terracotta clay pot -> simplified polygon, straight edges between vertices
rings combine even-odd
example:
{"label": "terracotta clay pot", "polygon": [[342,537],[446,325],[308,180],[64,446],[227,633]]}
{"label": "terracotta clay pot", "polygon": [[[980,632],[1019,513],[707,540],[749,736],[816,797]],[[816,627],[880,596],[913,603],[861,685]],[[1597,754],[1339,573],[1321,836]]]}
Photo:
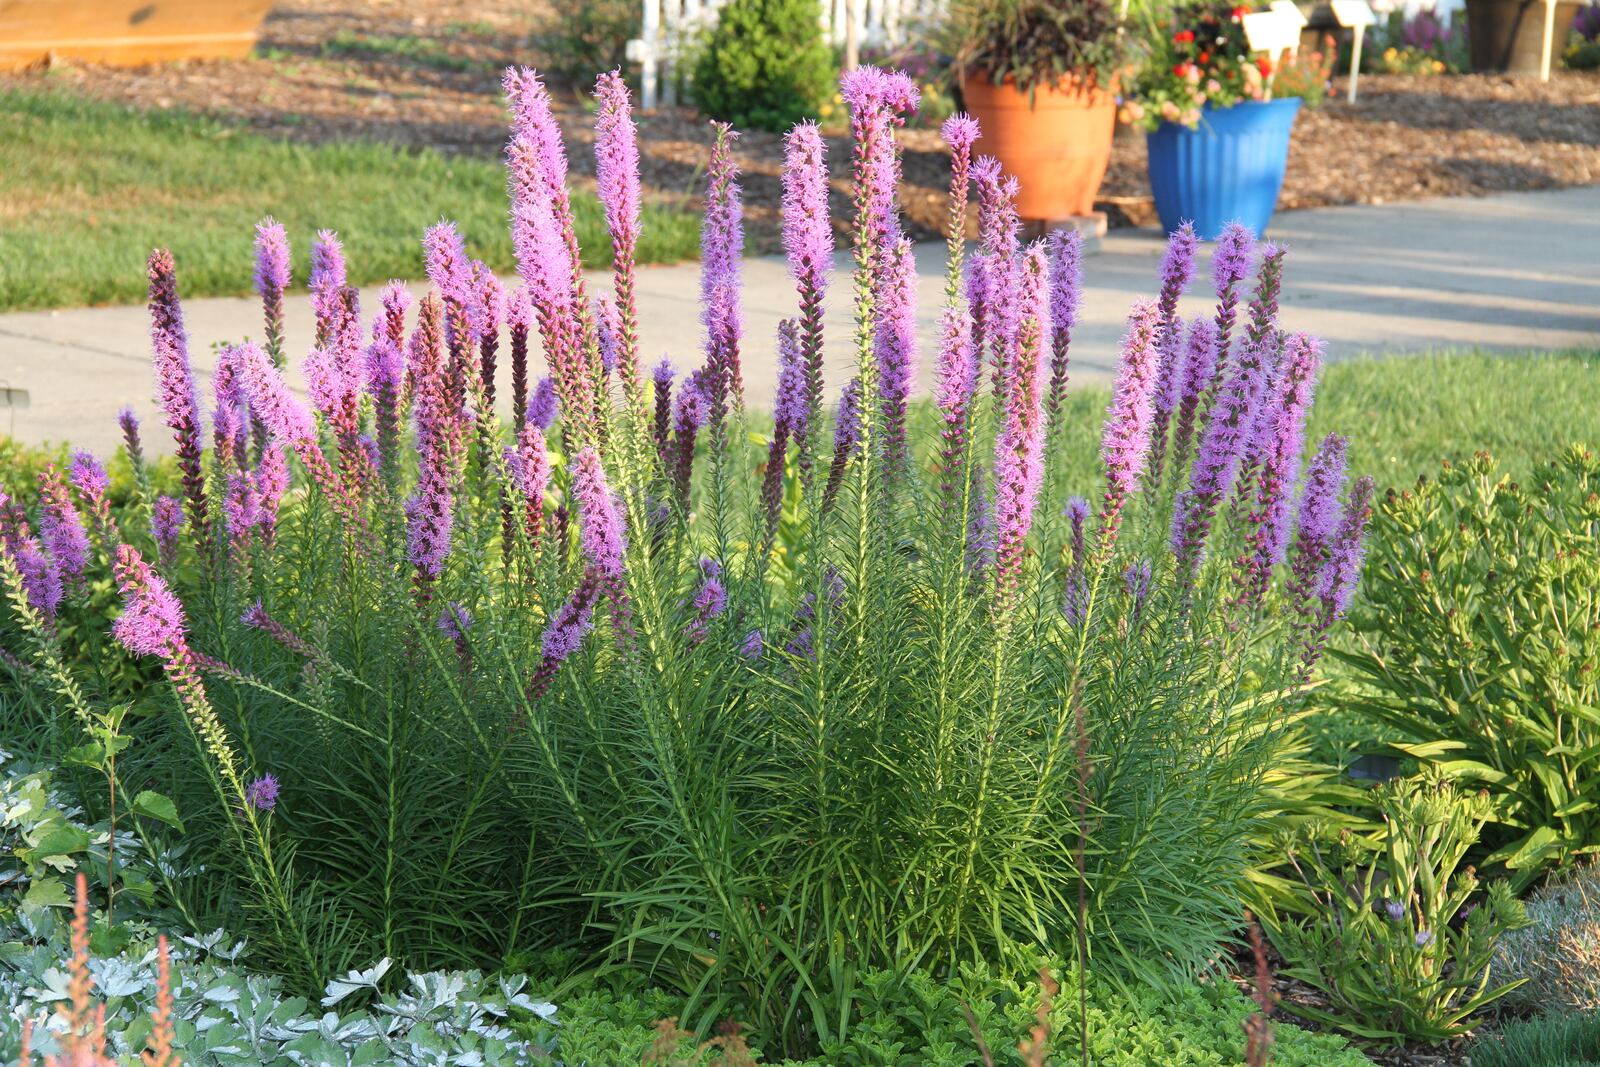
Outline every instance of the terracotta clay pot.
{"label": "terracotta clay pot", "polygon": [[984,74],[973,74],[962,82],[966,109],[979,121],[983,133],[974,152],[996,156],[1007,174],[1014,175],[1019,181],[1018,212],[1025,219],[1050,220],[1089,214],[1109,163],[1115,123],[1115,95],[1073,75],[1054,86],[1038,85],[1032,101],[1009,80],[997,86]]}

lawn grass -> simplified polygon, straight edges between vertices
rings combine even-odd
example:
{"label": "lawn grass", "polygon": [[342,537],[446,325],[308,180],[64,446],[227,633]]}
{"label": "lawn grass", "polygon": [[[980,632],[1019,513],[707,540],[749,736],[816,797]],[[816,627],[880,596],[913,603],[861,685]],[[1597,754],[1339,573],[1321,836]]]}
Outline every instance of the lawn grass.
{"label": "lawn grass", "polygon": [[[445,216],[458,222],[471,252],[502,272],[512,269],[504,170],[498,161],[365,142],[309,146],[268,138],[225,123],[180,113],[147,113],[51,91],[0,89],[0,311],[142,301],[145,297],[144,262],[152,246],[170,246],[180,266],[186,297],[248,293],[251,282],[253,224],[266,214],[275,215],[291,232],[297,278],[304,280],[311,239],[318,228],[335,229],[345,242],[353,282],[362,284],[421,274],[420,236],[427,226]],[[699,216],[681,209],[647,205],[639,254],[641,262],[669,262],[697,255]],[[609,245],[598,201],[584,194],[574,198],[579,240],[596,267],[609,261]]]}
{"label": "lawn grass", "polygon": [[[1349,468],[1355,474],[1373,474],[1381,488],[1409,486],[1420,475],[1435,473],[1444,459],[1459,460],[1487,448],[1513,476],[1523,476],[1573,441],[1600,447],[1600,350],[1504,354],[1456,350],[1421,355],[1339,361],[1324,367],[1306,435],[1308,450],[1330,431],[1349,437]],[[1066,491],[1096,498],[1104,477],[1097,453],[1100,427],[1111,392],[1105,386],[1084,386],[1069,393],[1060,428],[1051,438],[1052,476],[1064,480]]]}

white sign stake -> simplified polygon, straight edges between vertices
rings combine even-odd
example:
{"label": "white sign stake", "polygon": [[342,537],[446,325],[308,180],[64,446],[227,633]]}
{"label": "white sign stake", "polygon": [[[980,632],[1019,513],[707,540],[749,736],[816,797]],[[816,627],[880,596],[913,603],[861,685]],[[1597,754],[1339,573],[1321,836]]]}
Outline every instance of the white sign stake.
{"label": "white sign stake", "polygon": [[1367,0],[1330,0],[1336,21],[1342,26],[1353,29],[1353,46],[1347,90],[1347,102],[1353,104],[1356,99],[1362,49],[1365,29],[1375,23],[1375,15]]}
{"label": "white sign stake", "polygon": [[1554,24],[1555,20],[1556,0],[1546,0],[1542,45],[1541,68],[1541,80],[1546,82],[1550,79],[1552,60]]}

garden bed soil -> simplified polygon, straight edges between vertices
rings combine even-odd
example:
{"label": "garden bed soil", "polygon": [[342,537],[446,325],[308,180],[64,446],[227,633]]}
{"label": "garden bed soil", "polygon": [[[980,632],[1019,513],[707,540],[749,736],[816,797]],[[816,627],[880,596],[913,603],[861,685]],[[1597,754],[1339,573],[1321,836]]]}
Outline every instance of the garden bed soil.
{"label": "garden bed soil", "polygon": [[[187,109],[241,121],[256,130],[314,143],[357,137],[483,155],[498,154],[504,143],[505,117],[498,91],[498,71],[511,62],[541,64],[535,33],[553,17],[549,9],[521,0],[378,0],[355,6],[344,0],[287,0],[274,8],[253,58],[231,62],[183,62],[137,69],[60,65],[49,71],[0,77],[0,85],[54,85],[142,107]],[[1600,182],[1600,73],[1559,72],[1550,82],[1486,75],[1434,76],[1367,75],[1356,106],[1337,96],[1320,109],[1303,112],[1295,132],[1280,207],[1287,209],[1539,189]],[[695,204],[711,136],[706,121],[688,108],[663,108],[640,117],[644,182],[656,199]],[[942,223],[948,167],[936,129],[911,127],[901,134],[906,157],[903,199],[913,234],[933,237]],[[778,221],[780,137],[749,131],[740,140],[749,231],[756,250],[775,248]],[[1116,223],[1152,223],[1142,136],[1122,136],[1116,143],[1101,199]],[[576,175],[584,181],[593,173],[585,85],[555,83],[554,94]],[[847,215],[843,180],[848,156],[841,128],[829,140],[836,181],[835,217]],[[365,35],[375,47],[351,47],[350,35]]]}

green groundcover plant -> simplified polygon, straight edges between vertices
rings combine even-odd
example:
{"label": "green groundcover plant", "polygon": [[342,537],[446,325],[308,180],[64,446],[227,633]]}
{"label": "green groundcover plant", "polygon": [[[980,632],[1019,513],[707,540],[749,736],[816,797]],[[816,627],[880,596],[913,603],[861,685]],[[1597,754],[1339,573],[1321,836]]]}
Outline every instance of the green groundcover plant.
{"label": "green groundcover plant", "polygon": [[1600,718],[1600,540],[1600,456],[1576,444],[1520,481],[1500,473],[1491,457],[1482,453],[1404,491],[1391,492],[1378,509],[1378,530],[1364,610],[1357,614],[1358,648],[1338,653],[1354,670],[1362,688],[1345,701],[1347,710],[1365,716],[1378,736],[1399,737],[1398,751],[1475,789],[1486,789],[1492,805],[1480,863],[1508,869],[1517,888],[1529,886],[1541,873],[1600,847]]}
{"label": "green groundcover plant", "polygon": [[[284,229],[267,219],[256,236],[264,344],[223,344],[204,429],[172,256],[158,249],[148,260],[156,383],[180,478],[176,497],[153,492],[134,420],[123,420],[137,499],[113,517],[102,462],[85,452],[39,475],[36,506],[0,501],[5,667],[22,685],[7,732],[47,748],[97,728],[118,740],[114,775],[82,766],[86,798],[147,789],[171,800],[182,830],[139,816],[155,850],[186,849],[188,869],[161,887],[195,930],[223,927],[248,940],[251,961],[306,995],[381,958],[419,970],[492,968],[517,954],[564,946],[612,968],[640,971],[682,998],[685,1027],[741,1018],[768,1053],[806,1054],[851,1040],[869,973],[914,970],[948,981],[968,964],[1025,974],[1042,955],[1127,982],[1180,983],[1210,967],[1242,918],[1238,895],[1269,800],[1262,783],[1281,731],[1358,582],[1373,482],[1345,475],[1345,440],[1330,434],[1299,469],[1321,345],[1275,323],[1284,252],[1231,227],[1213,260],[1214,311],[1185,322],[1176,309],[1194,274],[1195,234],[1172,235],[1155,300],[1133,306],[1089,502],[1053,475],[1081,282],[1074,234],[1023,247],[1009,182],[992,159],[971,159],[976,123],[951,119],[953,220],[976,188],[983,240],[970,262],[952,237],[936,364],[935,440],[914,446],[907,414],[916,364],[915,265],[896,210],[897,126],[917,102],[909,78],[867,67],[844,79],[853,132],[855,366],[829,418],[821,360],[832,240],[823,138],[807,123],[786,138],[784,239],[797,287],[796,314],[783,323],[773,432],[750,440],[741,370],[739,178],[723,127],[711,156],[702,243],[704,363],[688,373],[639,365],[634,267],[641,218],[636,145],[626,89],[614,73],[597,85],[596,171],[614,253],[612,293],[594,301],[581,270],[563,152],[545,87],[529,70],[509,70],[511,228],[523,287],[508,295],[445,222],[423,238],[430,293],[388,285],[367,330],[335,234],[321,234],[309,259],[317,340],[304,362],[310,405],[285,386],[281,320],[290,262]],[[500,361],[508,362],[514,425],[493,416]],[[529,379],[536,344],[551,374]]]}
{"label": "green groundcover plant", "polygon": [[1297,913],[1265,912],[1262,919],[1288,964],[1286,973],[1326,993],[1327,1007],[1293,1006],[1294,1012],[1366,1038],[1434,1043],[1468,1032],[1472,1014],[1518,987],[1525,979],[1502,980],[1492,966],[1498,939],[1526,923],[1526,916],[1504,880],[1492,881],[1483,894],[1474,872],[1463,863],[1490,811],[1486,796],[1460,794],[1446,782],[1400,780],[1381,788],[1375,802],[1384,824],[1372,840],[1346,830],[1331,840],[1312,829],[1288,849],[1289,861],[1302,878],[1305,897]]}

